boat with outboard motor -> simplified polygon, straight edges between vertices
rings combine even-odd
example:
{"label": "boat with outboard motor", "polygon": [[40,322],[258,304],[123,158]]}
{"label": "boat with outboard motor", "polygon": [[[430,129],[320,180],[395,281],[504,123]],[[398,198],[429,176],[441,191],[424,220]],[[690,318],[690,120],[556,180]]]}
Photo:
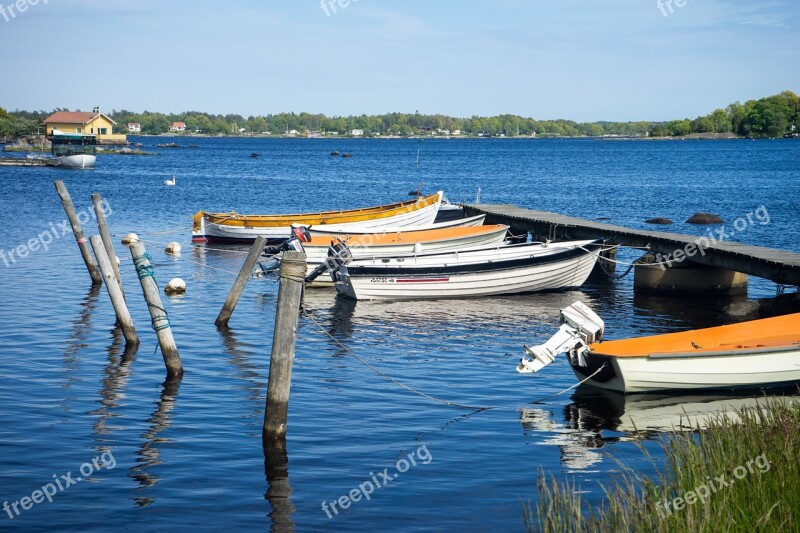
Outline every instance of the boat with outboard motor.
{"label": "boat with outboard motor", "polygon": [[561,310],[561,326],[558,332],[544,344],[524,347],[528,357],[524,357],[516,369],[521,373],[534,373],[549,365],[559,353],[566,353],[574,373],[579,379],[595,386],[627,393],[636,392],[701,389],[730,389],[788,385],[800,382],[800,313],[709,328],[620,340],[601,342],[605,326],[601,318],[580,301]]}

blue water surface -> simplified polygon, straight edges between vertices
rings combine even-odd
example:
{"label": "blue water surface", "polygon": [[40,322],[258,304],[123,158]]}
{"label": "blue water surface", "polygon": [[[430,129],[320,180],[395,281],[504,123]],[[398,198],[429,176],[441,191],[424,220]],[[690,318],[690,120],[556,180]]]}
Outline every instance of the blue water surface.
{"label": "blue water surface", "polygon": [[[657,466],[642,457],[629,423],[648,411],[641,403],[580,389],[531,405],[576,383],[564,360],[532,377],[514,372],[524,344],[542,342],[556,329],[559,308],[581,299],[604,317],[609,339],[721,324],[724,299],[633,295],[631,275],[618,281],[595,275],[580,290],[473,300],[413,302],[350,302],[327,290],[308,290],[299,324],[285,452],[262,449],[261,432],[277,293],[274,277],[253,278],[248,284],[227,330],[213,324],[248,248],[191,245],[191,215],[198,210],[276,213],[365,206],[402,200],[421,183],[425,192],[443,189],[452,201],[472,201],[480,187],[482,202],[513,204],[646,229],[645,219],[660,216],[676,221],[668,230],[703,235],[710,229],[683,223],[695,211],[718,213],[728,224],[760,208],[770,219],[755,219],[734,240],[800,252],[800,144],[796,141],[744,141],[450,140],[174,139],[197,148],[159,149],[153,146],[173,139],[140,137],[152,157],[100,155],[95,171],[1,167],[3,225],[0,267],[0,444],[0,502],[16,503],[64,474],[93,470],[87,477],[39,503],[0,512],[1,527],[25,530],[241,530],[522,531],[522,502],[535,501],[537,480],[541,474],[576,483],[590,502],[602,502],[602,485],[626,463],[653,475]],[[180,276],[189,283],[186,295],[164,300],[186,372],[180,383],[164,383],[165,370],[127,248],[117,245],[126,295],[142,341],[137,351],[126,351],[105,289],[93,289],[70,231],[61,236],[64,213],[52,183],[64,179],[88,234],[97,232],[89,210],[91,192],[100,191],[110,204],[109,222],[116,237],[132,231],[141,235],[153,257],[158,283]],[[323,507],[374,480],[386,482],[365,498],[328,513]],[[362,365],[353,353],[407,386],[461,406],[492,406],[483,411],[444,404],[409,392]],[[55,229],[56,239],[23,257],[8,252]],[[773,296],[777,287],[768,281],[750,279],[750,297]],[[657,415],[668,426],[678,410],[656,401]],[[686,404],[695,407],[720,401],[717,397],[687,397]],[[169,240],[184,245],[179,258],[162,252]],[[103,468],[92,468],[91,459],[114,456]],[[641,252],[623,251],[620,260],[633,261]],[[329,156],[332,149],[354,154],[351,159]],[[161,185],[174,174],[176,187]]]}

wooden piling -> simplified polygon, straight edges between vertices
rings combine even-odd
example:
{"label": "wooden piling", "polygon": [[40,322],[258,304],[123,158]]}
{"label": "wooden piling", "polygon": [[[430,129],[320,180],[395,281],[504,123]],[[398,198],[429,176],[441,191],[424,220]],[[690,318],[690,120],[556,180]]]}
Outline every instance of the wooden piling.
{"label": "wooden piling", "polygon": [[306,270],[306,256],[303,252],[285,251],[281,260],[279,288],[273,342],[270,363],[266,407],[262,437],[273,439],[285,436],[289,397],[299,311]]}
{"label": "wooden piling", "polygon": [[140,241],[133,241],[130,246],[130,251],[152,320],[152,325],[157,335],[167,371],[167,380],[182,376],[183,370],[177,347],[174,340],[168,316],[161,299],[158,287],[153,275],[154,271],[144,246]]}
{"label": "wooden piling", "polygon": [[[103,201],[101,195],[97,192],[92,193],[92,200],[98,227],[106,253],[109,258],[113,272],[119,284],[119,286],[124,298],[124,289],[122,285],[122,280],[119,265],[117,264],[115,251],[113,245],[112,239],[103,207]],[[103,273],[104,278],[107,277]]]}
{"label": "wooden piling", "polygon": [[255,265],[264,249],[266,242],[266,238],[262,236],[258,236],[255,241],[242,267],[216,320],[215,324],[219,327],[227,326],[229,321],[241,295],[248,281],[251,276]]}
{"label": "wooden piling", "polygon": [[81,226],[69,193],[62,180],[57,180],[54,183],[59,196],[70,223],[82,256],[91,277],[93,286],[102,284],[102,276],[97,266],[94,262]]}
{"label": "wooden piling", "polygon": [[139,341],[133,321],[126,304],[119,281],[115,274],[112,264],[113,264],[106,251],[103,240],[100,236],[95,235],[90,237],[90,242],[95,253],[102,276],[119,324],[122,330],[126,341],[126,345],[138,345]]}

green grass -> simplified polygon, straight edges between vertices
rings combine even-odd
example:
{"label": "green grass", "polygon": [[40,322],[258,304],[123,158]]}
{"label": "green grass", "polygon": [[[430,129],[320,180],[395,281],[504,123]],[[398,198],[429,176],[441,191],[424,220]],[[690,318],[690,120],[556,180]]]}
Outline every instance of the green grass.
{"label": "green grass", "polygon": [[[738,411],[741,420],[735,422],[724,416],[716,417],[707,429],[695,432],[669,434],[662,443],[667,462],[665,471],[652,482],[628,467],[604,488],[604,503],[592,510],[582,499],[577,486],[540,475],[538,483],[538,505],[523,505],[523,518],[528,531],[561,532],[651,531],[656,532],[751,532],[800,531],[800,407],[783,401],[764,401],[763,408]],[[691,499],[690,490],[696,496],[695,502],[678,510],[672,500],[679,497]],[[720,475],[733,483],[725,487],[719,480]],[[704,498],[698,497],[700,492],[709,494]],[[642,446],[642,453],[652,460]],[[664,501],[671,501],[668,509]]]}

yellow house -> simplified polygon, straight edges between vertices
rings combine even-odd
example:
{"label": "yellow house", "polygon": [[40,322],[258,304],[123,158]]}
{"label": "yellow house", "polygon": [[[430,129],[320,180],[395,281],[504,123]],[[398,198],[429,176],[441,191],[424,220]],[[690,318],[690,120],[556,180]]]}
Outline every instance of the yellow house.
{"label": "yellow house", "polygon": [[54,113],[43,121],[47,137],[53,135],[54,129],[64,133],[74,133],[95,135],[98,143],[105,144],[127,143],[127,137],[123,134],[113,134],[113,127],[116,123],[96,108],[93,112],[80,112],[60,111]]}

